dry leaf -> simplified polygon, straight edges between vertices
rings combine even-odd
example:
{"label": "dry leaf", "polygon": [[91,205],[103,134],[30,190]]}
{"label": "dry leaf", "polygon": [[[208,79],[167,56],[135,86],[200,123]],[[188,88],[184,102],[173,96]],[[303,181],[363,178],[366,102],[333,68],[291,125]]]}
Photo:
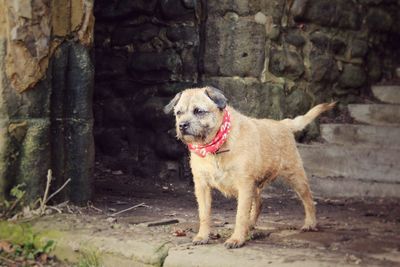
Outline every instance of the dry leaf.
{"label": "dry leaf", "polygon": [[173,234],[175,236],[179,237],[186,236],[186,231],[181,229],[178,229],[174,231]]}
{"label": "dry leaf", "polygon": [[4,240],[1,240],[0,243],[0,250],[1,250],[7,253],[13,253],[14,251],[14,249],[12,245],[8,242]]}

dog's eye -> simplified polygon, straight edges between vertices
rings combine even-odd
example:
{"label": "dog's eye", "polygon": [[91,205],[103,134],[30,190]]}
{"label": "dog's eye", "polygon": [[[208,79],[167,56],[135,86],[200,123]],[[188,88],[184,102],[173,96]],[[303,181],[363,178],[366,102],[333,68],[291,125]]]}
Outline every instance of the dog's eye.
{"label": "dog's eye", "polygon": [[183,112],[179,110],[179,111],[176,112],[176,115],[182,115]]}
{"label": "dog's eye", "polygon": [[196,108],[193,110],[193,114],[198,115],[202,115],[208,112],[199,108]]}

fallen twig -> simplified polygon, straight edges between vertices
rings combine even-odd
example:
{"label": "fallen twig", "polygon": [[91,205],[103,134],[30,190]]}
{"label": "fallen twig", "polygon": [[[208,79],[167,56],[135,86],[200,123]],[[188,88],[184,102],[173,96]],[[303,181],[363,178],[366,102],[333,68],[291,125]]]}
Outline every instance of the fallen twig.
{"label": "fallen twig", "polygon": [[148,206],[144,204],[146,203],[141,203],[136,205],[135,205],[126,209],[119,211],[110,215],[111,216],[115,216],[128,211],[139,207],[148,207]]}
{"label": "fallen twig", "polygon": [[67,179],[63,185],[53,193],[51,194],[45,203],[46,205],[48,201],[49,201],[63,189],[71,180],[71,178],[70,178],[68,179]]}
{"label": "fallen twig", "polygon": [[47,178],[45,190],[43,197],[40,202],[40,206],[39,209],[41,214],[44,214],[46,207],[47,200],[48,194],[50,188],[52,177],[52,171],[53,170],[49,169],[47,174]]}

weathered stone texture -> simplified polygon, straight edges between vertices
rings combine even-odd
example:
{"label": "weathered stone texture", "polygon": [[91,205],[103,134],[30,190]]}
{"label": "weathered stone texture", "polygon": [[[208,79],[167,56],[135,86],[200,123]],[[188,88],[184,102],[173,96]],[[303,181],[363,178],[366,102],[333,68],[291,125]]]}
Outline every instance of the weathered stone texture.
{"label": "weathered stone texture", "polygon": [[230,12],[223,17],[209,17],[207,23],[207,28],[205,62],[205,69],[208,74],[215,76],[219,75],[224,76],[247,76],[258,77],[261,73],[264,61],[265,34],[265,30],[263,26],[255,22],[253,17],[240,17],[235,13]]}
{"label": "weathered stone texture", "polygon": [[89,0],[41,1],[16,1],[0,1],[0,9],[7,17],[7,21],[0,19],[0,125],[0,156],[3,163],[0,166],[0,198],[7,197],[11,187],[24,182],[28,200],[35,200],[44,190],[48,168],[53,170],[52,191],[62,185],[70,177],[72,183],[59,195],[59,199],[68,199],[81,204],[91,198],[91,186],[92,168],[94,161],[94,148],[92,130],[93,121],[92,108],[92,95],[94,72],[91,56],[87,47],[91,45],[94,19],[92,12],[93,2]]}

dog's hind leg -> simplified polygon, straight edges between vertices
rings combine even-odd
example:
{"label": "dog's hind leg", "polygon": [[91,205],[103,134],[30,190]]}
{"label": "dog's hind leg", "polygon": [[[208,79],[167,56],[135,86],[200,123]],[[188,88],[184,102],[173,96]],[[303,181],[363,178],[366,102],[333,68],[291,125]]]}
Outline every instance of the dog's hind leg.
{"label": "dog's hind leg", "polygon": [[255,195],[252,201],[252,206],[250,214],[250,221],[249,228],[253,230],[257,222],[257,220],[261,212],[262,208],[262,206],[261,189],[257,188],[256,191]]}
{"label": "dog's hind leg", "polygon": [[283,176],[283,177],[295,191],[301,200],[304,207],[305,213],[305,219],[304,224],[301,231],[317,231],[316,215],[315,206],[312,198],[312,194],[309,186],[308,179],[305,172],[303,167],[300,166],[295,169]]}

